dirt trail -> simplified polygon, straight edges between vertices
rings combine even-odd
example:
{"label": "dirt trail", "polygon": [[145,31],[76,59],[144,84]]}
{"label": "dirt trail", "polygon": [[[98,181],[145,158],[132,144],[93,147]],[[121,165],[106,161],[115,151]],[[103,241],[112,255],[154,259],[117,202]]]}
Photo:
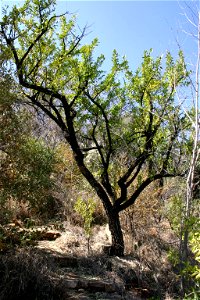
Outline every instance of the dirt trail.
{"label": "dirt trail", "polygon": [[95,228],[89,244],[89,254],[88,251],[88,240],[85,235],[83,229],[79,227],[73,227],[68,225],[59,238],[53,241],[39,241],[37,248],[41,251],[49,255],[60,268],[63,279],[63,288],[66,292],[65,298],[71,300],[75,299],[80,300],[87,300],[91,299],[104,300],[133,300],[148,299],[148,290],[139,288],[138,284],[137,275],[133,269],[137,269],[137,263],[133,261],[128,257],[123,259],[117,257],[113,258],[109,257],[102,253],[103,246],[110,244],[111,237],[107,226],[99,226]]}

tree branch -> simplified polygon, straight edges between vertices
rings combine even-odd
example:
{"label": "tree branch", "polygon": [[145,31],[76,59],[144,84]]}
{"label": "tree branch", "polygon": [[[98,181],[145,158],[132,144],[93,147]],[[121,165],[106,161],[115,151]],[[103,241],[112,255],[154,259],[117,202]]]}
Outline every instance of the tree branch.
{"label": "tree branch", "polygon": [[165,174],[161,173],[160,173],[153,176],[149,177],[144,181],[142,183],[136,190],[128,200],[124,202],[119,206],[117,207],[117,211],[119,212],[124,210],[130,206],[134,204],[138,197],[146,187],[154,181],[163,178],[179,176],[183,176],[183,174],[173,174],[167,173]]}

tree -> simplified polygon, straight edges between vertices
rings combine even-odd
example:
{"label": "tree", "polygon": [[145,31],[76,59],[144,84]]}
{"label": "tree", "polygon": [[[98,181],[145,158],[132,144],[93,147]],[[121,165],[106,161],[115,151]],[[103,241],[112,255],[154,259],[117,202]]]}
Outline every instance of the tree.
{"label": "tree", "polygon": [[[75,160],[82,174],[93,188],[103,204],[107,216],[112,238],[112,244],[110,254],[122,256],[124,252],[124,244],[119,215],[124,210],[134,204],[141,192],[154,181],[169,177],[183,175],[185,171],[181,158],[186,146],[185,142],[187,125],[184,113],[175,102],[175,86],[187,84],[187,74],[185,68],[183,53],[179,53],[178,59],[174,61],[170,53],[166,53],[165,66],[161,57],[153,59],[151,52],[145,51],[141,67],[133,74],[125,58],[120,61],[117,51],[113,52],[111,72],[105,73],[100,69],[104,60],[103,54],[94,60],[94,50],[97,44],[96,38],[90,45],[81,45],[86,29],[77,33],[75,18],[70,19],[68,14],[59,16],[55,15],[55,1],[49,0],[28,1],[20,8],[15,7],[8,13],[4,15],[1,27],[2,49],[9,52],[10,58],[16,69],[16,75],[21,86],[24,94],[34,106],[39,108],[60,127],[66,140],[73,152]],[[124,154],[124,166],[118,174],[118,178],[113,174],[118,166],[118,156]]]}
{"label": "tree", "polygon": [[[197,19],[197,23],[195,24],[191,21],[188,15],[186,14],[188,20],[195,28],[195,33],[192,37],[197,39],[197,56],[195,70],[195,79],[191,81],[191,86],[193,89],[193,102],[194,116],[192,122],[192,140],[193,146],[191,158],[189,166],[189,171],[187,177],[187,185],[186,202],[185,211],[186,223],[190,217],[191,213],[192,203],[196,197],[195,193],[197,189],[198,183],[197,179],[195,175],[196,171],[198,174],[199,156],[199,128],[200,124],[199,113],[199,85],[200,63],[200,13],[198,9],[196,13],[191,10],[193,18]],[[184,234],[183,257],[185,259],[187,259],[188,253],[188,238],[189,230],[187,229]]]}
{"label": "tree", "polygon": [[[199,214],[198,210],[199,192],[199,155],[200,151],[199,146],[200,118],[199,107],[200,107],[199,88],[200,80],[199,82],[200,68],[200,18],[199,1],[189,4],[185,3],[182,7],[184,17],[187,22],[187,30],[183,29],[183,32],[193,39],[190,43],[195,41],[195,55],[192,56],[190,66],[192,66],[192,72],[190,78],[190,82],[191,92],[188,97],[184,95],[184,99],[192,99],[191,103],[190,103],[192,114],[186,112],[191,125],[190,137],[192,150],[189,156],[188,168],[186,184],[186,189],[183,216],[181,222],[180,254],[181,267],[182,293],[184,294],[191,284],[190,279],[188,283],[187,272],[183,270],[186,269],[189,262],[189,245],[192,249],[194,244],[197,254],[199,249],[197,248],[194,242],[195,238],[198,239],[199,227]],[[177,94],[180,102],[185,104],[178,92]],[[195,56],[195,62],[192,60]],[[197,264],[194,268],[198,268]]]}

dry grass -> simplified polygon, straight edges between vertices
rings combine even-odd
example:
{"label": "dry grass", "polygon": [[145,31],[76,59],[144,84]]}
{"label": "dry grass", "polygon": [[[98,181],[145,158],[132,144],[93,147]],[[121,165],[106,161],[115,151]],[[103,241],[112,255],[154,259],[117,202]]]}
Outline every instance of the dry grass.
{"label": "dry grass", "polygon": [[39,300],[48,300],[59,299],[55,294],[59,295],[59,290],[57,285],[58,279],[56,275],[55,268],[47,259],[47,257],[38,255],[37,253],[32,250],[28,249],[21,249],[19,251],[0,256],[0,300],[23,300],[27,299],[32,300],[38,299]]}

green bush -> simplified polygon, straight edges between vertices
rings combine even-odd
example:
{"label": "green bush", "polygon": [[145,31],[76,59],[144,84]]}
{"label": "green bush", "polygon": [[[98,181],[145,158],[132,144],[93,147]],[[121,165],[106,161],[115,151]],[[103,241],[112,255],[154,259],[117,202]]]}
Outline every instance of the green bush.
{"label": "green bush", "polygon": [[184,206],[183,197],[180,195],[174,195],[170,200],[167,206],[166,213],[172,228],[176,234],[183,242],[185,230],[187,230],[189,237],[189,241],[188,245],[189,249],[189,254],[185,261],[182,261],[180,254],[180,249],[173,248],[168,252],[168,257],[172,264],[178,272],[180,277],[184,278],[186,295],[184,299],[199,299],[200,295],[200,221],[198,215],[198,209],[197,200],[193,201],[191,209],[191,215],[186,219],[184,215]]}

